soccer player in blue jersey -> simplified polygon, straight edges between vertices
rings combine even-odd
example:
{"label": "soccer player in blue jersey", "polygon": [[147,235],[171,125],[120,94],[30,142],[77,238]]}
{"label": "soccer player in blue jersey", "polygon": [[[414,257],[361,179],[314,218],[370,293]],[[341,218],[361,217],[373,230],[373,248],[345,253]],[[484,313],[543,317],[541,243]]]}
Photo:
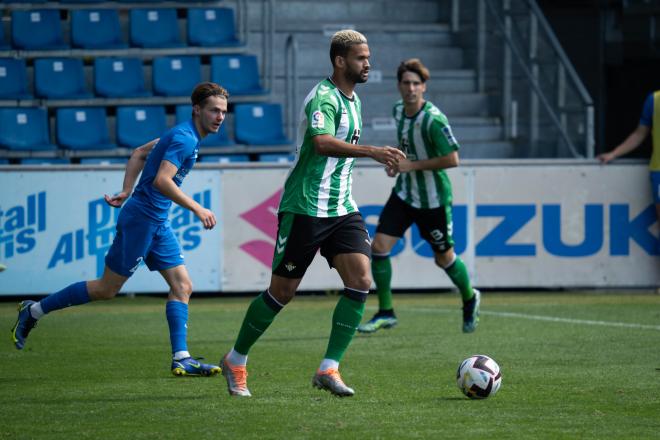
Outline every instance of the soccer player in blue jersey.
{"label": "soccer player in blue jersey", "polygon": [[[124,205],[118,218],[114,241],[106,256],[104,273],[100,279],[75,283],[37,302],[27,300],[20,303],[17,322],[12,330],[13,341],[17,349],[22,349],[29,333],[41,317],[53,311],[94,301],[114,298],[132,274],[144,263],[153,271],[158,270],[170,287],[166,310],[173,356],[171,371],[178,376],[211,376],[220,372],[219,366],[202,363],[189,354],[187,344],[188,301],[192,291],[192,284],[184,262],[180,246],[170,226],[168,212],[173,202],[192,211],[206,229],[211,229],[217,224],[213,212],[203,207],[179,188],[196,161],[200,141],[210,133],[217,133],[227,113],[228,92],[215,83],[201,83],[192,91],[192,118],[174,127],[161,137],[138,148],[133,152],[126,167],[122,191],[113,197],[105,196],[106,203],[118,208]],[[141,177],[131,197],[131,191],[141,171]]]}

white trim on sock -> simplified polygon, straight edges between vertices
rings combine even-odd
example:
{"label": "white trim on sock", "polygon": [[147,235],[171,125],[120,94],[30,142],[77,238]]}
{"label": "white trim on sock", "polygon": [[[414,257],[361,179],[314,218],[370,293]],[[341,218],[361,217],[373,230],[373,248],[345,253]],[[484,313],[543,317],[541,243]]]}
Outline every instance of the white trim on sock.
{"label": "white trim on sock", "polygon": [[268,288],[265,293],[278,305],[283,308],[285,305],[280,303],[271,293]]}
{"label": "white trim on sock", "polygon": [[238,353],[233,347],[232,349],[227,355],[227,359],[231,365],[244,366],[248,363],[247,362],[248,355],[244,355],[240,353]]}
{"label": "white trim on sock", "polygon": [[454,253],[452,260],[449,263],[442,268],[445,269],[445,270],[449,268],[454,264],[457,259],[457,255]]}
{"label": "white trim on sock", "polygon": [[366,290],[366,291],[353,288],[346,286],[344,286],[344,288],[350,290],[361,293],[368,294],[369,292],[369,290]]}
{"label": "white trim on sock", "polygon": [[329,369],[333,369],[338,370],[339,366],[339,362],[333,359],[328,359],[326,358],[322,360],[322,361],[319,368],[320,371],[324,371]]}
{"label": "white trim on sock", "polygon": [[31,305],[29,309],[30,314],[33,318],[37,320],[44,316],[45,314],[39,301],[36,303]]}
{"label": "white trim on sock", "polygon": [[190,354],[188,351],[178,351],[173,354],[173,360],[178,361],[192,356]]}

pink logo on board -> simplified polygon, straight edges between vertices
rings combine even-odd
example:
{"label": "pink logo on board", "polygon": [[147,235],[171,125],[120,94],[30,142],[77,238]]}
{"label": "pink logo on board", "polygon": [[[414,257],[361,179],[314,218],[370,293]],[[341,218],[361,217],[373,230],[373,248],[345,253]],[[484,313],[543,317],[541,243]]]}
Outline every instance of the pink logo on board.
{"label": "pink logo on board", "polygon": [[278,225],[277,216],[277,210],[283,189],[281,189],[253,208],[241,214],[240,217],[249,223],[268,237],[268,240],[252,240],[242,244],[240,248],[254,258],[267,267],[271,267],[277,235],[277,229]]}

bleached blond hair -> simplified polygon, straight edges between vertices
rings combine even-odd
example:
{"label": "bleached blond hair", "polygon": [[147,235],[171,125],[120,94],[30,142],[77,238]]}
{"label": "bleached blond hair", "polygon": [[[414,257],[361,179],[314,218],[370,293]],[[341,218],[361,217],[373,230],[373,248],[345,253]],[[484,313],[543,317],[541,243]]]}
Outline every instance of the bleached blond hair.
{"label": "bleached blond hair", "polygon": [[367,40],[365,36],[359,32],[349,29],[345,29],[336,32],[331,38],[330,55],[331,62],[334,67],[334,61],[336,56],[346,57],[350,48],[355,45],[362,44],[367,44]]}

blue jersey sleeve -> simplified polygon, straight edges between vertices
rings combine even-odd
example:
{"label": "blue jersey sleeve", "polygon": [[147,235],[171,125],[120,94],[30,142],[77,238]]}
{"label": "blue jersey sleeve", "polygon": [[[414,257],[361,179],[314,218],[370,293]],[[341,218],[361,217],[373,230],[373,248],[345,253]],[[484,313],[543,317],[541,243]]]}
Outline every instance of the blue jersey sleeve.
{"label": "blue jersey sleeve", "polygon": [[163,156],[162,160],[166,160],[175,165],[177,169],[181,167],[185,160],[193,154],[196,144],[194,140],[186,136],[174,135]]}
{"label": "blue jersey sleeve", "polygon": [[645,100],[641,115],[639,125],[652,126],[653,119],[654,99],[654,95],[652,92]]}

